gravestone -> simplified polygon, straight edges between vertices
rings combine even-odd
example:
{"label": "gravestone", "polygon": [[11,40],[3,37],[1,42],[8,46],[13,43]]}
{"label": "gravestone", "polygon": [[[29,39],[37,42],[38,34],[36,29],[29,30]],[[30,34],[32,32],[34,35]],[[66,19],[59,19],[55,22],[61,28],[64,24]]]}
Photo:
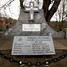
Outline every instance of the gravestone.
{"label": "gravestone", "polygon": [[12,49],[12,55],[51,55],[55,54],[55,51],[52,38],[49,28],[50,28],[46,22],[44,16],[43,10],[41,9],[38,8],[40,7],[34,7],[34,2],[31,0],[30,5],[29,3],[29,7],[26,7],[25,5],[25,9],[21,9],[20,12],[21,10],[19,18],[17,22],[11,29],[12,30],[8,30],[8,32],[10,36],[14,36],[13,44]]}
{"label": "gravestone", "polygon": [[12,55],[51,55],[55,54],[54,46],[53,45],[53,41],[51,36],[15,36],[14,39],[12,50]]}

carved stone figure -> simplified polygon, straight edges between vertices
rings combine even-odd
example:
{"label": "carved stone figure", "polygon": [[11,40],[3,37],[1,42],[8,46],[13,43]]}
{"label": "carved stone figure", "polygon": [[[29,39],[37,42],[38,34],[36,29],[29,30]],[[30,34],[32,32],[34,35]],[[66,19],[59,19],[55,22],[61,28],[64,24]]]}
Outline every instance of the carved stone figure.
{"label": "carved stone figure", "polygon": [[34,6],[38,6],[40,10],[41,9],[42,9],[43,4],[43,0],[28,0],[24,0],[23,5],[28,7],[30,2],[31,1],[35,2],[34,3]]}

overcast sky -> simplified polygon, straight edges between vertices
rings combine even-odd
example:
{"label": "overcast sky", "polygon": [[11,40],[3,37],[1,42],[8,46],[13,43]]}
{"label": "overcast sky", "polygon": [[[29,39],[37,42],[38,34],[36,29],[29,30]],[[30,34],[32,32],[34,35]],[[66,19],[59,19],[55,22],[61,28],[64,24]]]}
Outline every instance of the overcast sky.
{"label": "overcast sky", "polygon": [[[7,17],[11,17],[15,19],[18,19],[20,12],[20,2],[19,1],[21,0],[15,0],[10,4],[10,8],[9,5],[6,9],[2,8],[0,11],[1,15],[3,16],[7,15]],[[0,0],[0,7],[9,1],[11,0]],[[56,20],[55,13],[51,20]],[[51,3],[50,7],[50,9],[52,5]]]}
{"label": "overcast sky", "polygon": [[[3,7],[0,11],[1,15],[3,16],[8,15],[6,16],[11,17],[15,19],[18,19],[20,12],[20,4],[19,0],[14,0],[10,5],[10,9],[9,6],[5,9]],[[10,0],[0,0],[0,7],[9,1]]]}
{"label": "overcast sky", "polygon": [[[20,12],[20,4],[19,0],[15,0],[10,4],[10,8],[9,5],[6,9],[2,8],[0,11],[1,15],[3,16],[7,15],[7,17],[11,17],[15,19],[18,19]],[[0,0],[0,7],[9,1],[10,0]],[[52,20],[55,20],[53,17]]]}
{"label": "overcast sky", "polygon": [[[5,10],[3,7],[0,11],[1,15],[3,16],[8,15],[6,16],[11,17],[15,19],[18,19],[20,11],[20,4],[19,0],[15,0],[10,4],[10,8],[9,5]],[[0,7],[6,3],[7,2],[11,0],[0,0]]]}

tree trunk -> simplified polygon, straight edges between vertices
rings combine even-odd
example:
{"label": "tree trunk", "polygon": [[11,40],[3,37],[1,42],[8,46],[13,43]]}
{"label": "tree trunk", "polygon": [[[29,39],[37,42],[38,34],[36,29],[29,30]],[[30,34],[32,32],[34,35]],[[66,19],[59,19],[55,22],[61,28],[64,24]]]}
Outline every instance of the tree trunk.
{"label": "tree trunk", "polygon": [[44,1],[43,5],[44,3],[43,7],[44,11],[44,15],[48,24],[49,24],[51,19],[55,12],[56,12],[61,0],[54,0],[54,3],[50,10],[48,10],[49,6],[49,0],[44,0]]}
{"label": "tree trunk", "polygon": [[[50,21],[55,12],[56,12],[61,0],[54,0],[54,3],[51,9],[49,10],[48,10],[51,0],[43,0],[43,5],[44,15],[47,22],[49,24]],[[22,9],[23,7],[23,0],[20,0],[20,5]]]}

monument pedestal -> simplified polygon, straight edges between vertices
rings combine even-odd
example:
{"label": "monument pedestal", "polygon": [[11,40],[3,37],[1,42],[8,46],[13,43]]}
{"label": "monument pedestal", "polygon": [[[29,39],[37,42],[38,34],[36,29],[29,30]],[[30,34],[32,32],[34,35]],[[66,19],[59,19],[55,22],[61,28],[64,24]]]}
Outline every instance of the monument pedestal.
{"label": "monument pedestal", "polygon": [[52,37],[52,36],[48,34],[51,34],[49,30],[48,28],[49,28],[45,20],[43,10],[39,10],[39,13],[35,13],[34,16],[34,20],[35,18],[34,22],[30,22],[29,19],[29,15],[30,17],[29,13],[25,13],[23,8],[22,10],[21,8],[20,12],[21,10],[19,18],[17,22],[12,28],[10,28],[12,29],[7,31],[10,36],[14,36],[13,44],[12,49],[12,55],[54,55],[55,53],[53,42]]}

